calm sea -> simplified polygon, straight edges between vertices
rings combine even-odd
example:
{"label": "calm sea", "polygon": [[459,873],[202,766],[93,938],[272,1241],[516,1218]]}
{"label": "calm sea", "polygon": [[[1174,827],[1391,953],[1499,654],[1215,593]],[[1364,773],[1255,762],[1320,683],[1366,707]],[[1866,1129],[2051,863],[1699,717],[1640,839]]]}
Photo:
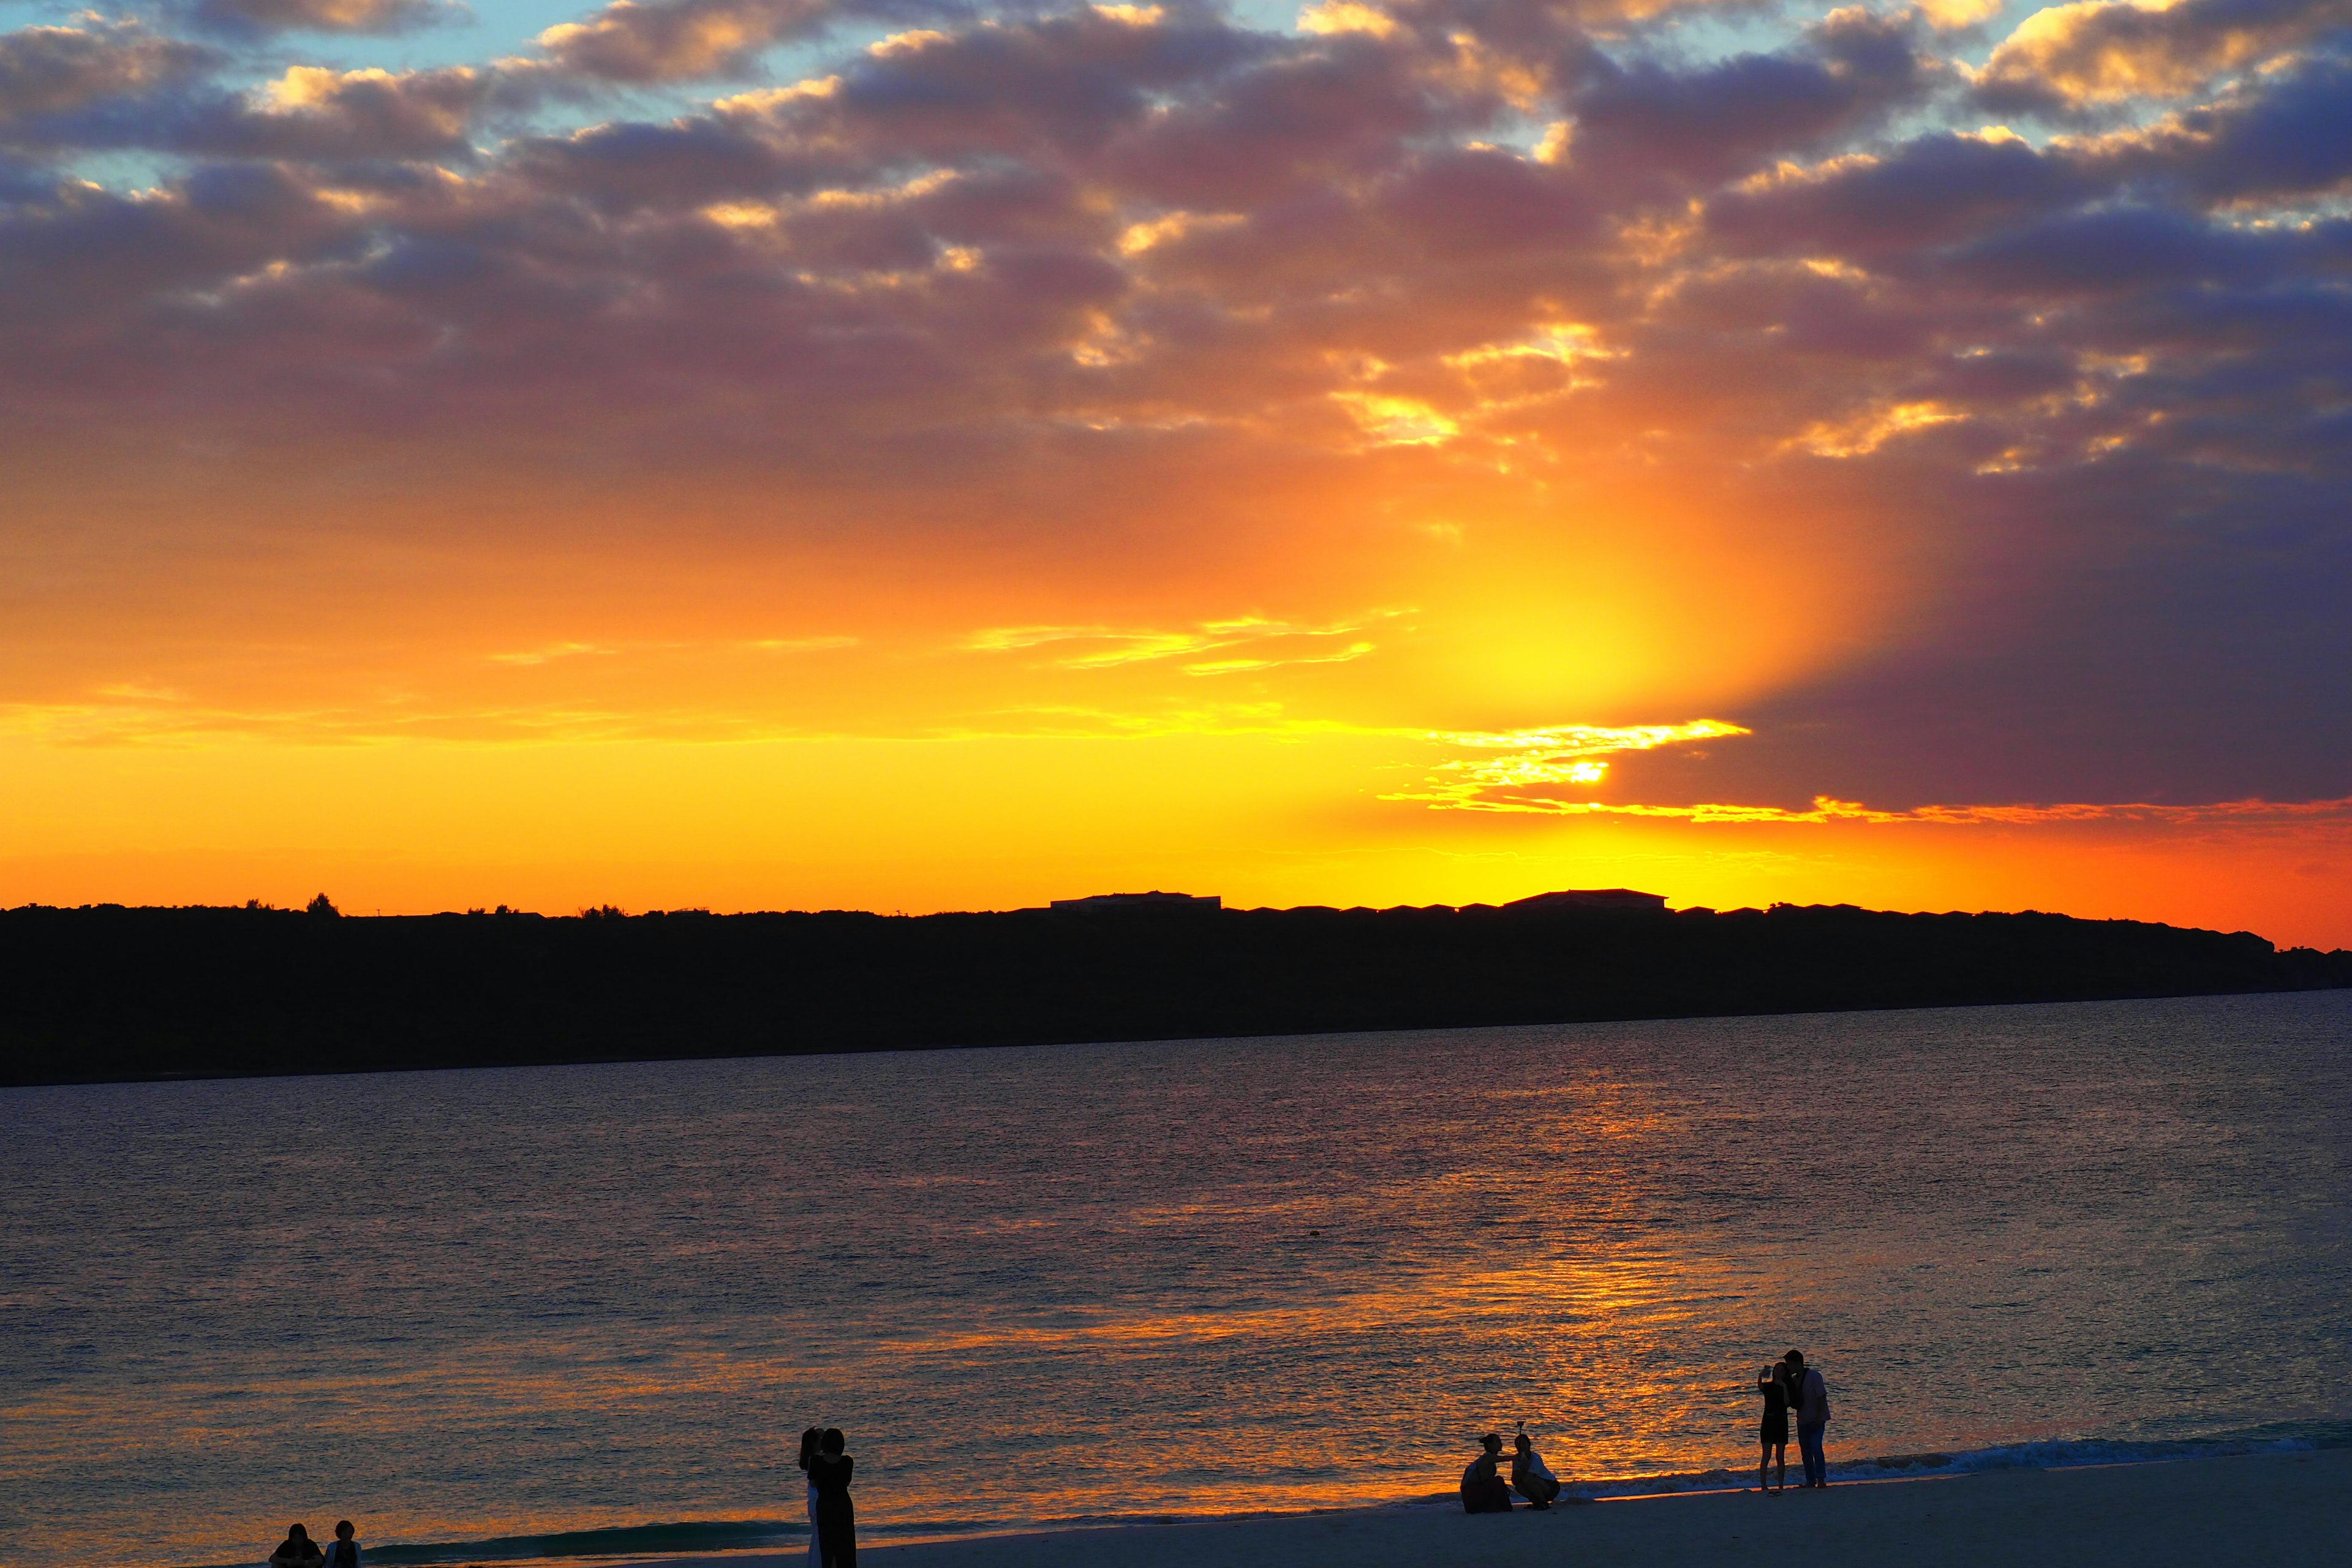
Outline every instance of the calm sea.
{"label": "calm sea", "polygon": [[20,1565],[252,1563],[299,1518],[316,1533],[349,1516],[377,1561],[479,1560],[543,1550],[701,1549],[796,1540],[803,1505],[791,1455],[804,1424],[848,1431],[868,1539],[1055,1521],[1335,1507],[1450,1489],[1478,1433],[1525,1419],[1563,1476],[1699,1484],[1754,1458],[1756,1369],[1794,1344],[1827,1373],[1832,1460],[1929,1467],[2112,1458],[2352,1436],[2352,993],[2097,1005],[0,1091],[0,1561]]}

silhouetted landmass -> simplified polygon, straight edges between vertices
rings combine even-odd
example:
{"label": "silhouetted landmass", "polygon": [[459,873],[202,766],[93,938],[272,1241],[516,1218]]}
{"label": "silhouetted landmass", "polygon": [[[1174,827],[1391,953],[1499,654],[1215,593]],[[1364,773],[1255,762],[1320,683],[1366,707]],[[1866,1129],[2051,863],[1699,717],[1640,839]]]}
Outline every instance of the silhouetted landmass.
{"label": "silhouetted landmass", "polygon": [[2352,952],[2277,951],[2257,936],[2041,914],[1898,915],[1842,906],[1641,914],[1546,907],[1080,914],[1032,911],[896,918],[864,913],[488,915],[338,919],[324,902],[311,910],[29,908],[0,912],[0,1082],[17,1084],[205,1075],[293,1073],[1272,1034],[2179,995],[2352,985]]}

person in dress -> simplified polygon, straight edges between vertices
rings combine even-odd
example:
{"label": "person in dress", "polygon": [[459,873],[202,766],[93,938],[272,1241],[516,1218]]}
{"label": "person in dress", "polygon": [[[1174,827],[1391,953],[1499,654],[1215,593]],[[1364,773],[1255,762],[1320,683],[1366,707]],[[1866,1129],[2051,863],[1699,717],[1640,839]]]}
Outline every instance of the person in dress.
{"label": "person in dress", "polygon": [[1831,1415],[1823,1374],[1808,1367],[1801,1352],[1792,1349],[1782,1359],[1790,1378],[1790,1404],[1793,1406],[1806,1488],[1822,1489],[1827,1486],[1824,1445],[1825,1427]]}
{"label": "person in dress", "polygon": [[806,1485],[806,1508],[810,1527],[809,1568],[824,1568],[818,1521],[818,1493],[813,1471],[813,1466],[818,1454],[821,1431],[815,1426],[803,1430],[801,1439],[797,1466],[803,1473]]}
{"label": "person in dress", "polygon": [[274,1552],[269,1560],[270,1568],[319,1568],[322,1555],[320,1550],[309,1535],[305,1526],[299,1522],[289,1525],[286,1541]]}
{"label": "person in dress", "polygon": [[856,1568],[856,1557],[854,1509],[849,1490],[855,1460],[845,1453],[845,1435],[837,1428],[827,1428],[822,1435],[808,1473],[818,1494],[817,1529],[821,1568]]}
{"label": "person in dress", "polygon": [[[1756,1385],[1765,1403],[1761,1425],[1758,1492],[1786,1490],[1786,1446],[1789,1436],[1790,1385],[1785,1363],[1774,1363],[1760,1370]],[[1767,1487],[1768,1472],[1777,1458],[1779,1485]]]}
{"label": "person in dress", "polygon": [[1510,1488],[1528,1499],[1533,1509],[1549,1510],[1563,1486],[1534,1448],[1522,1422],[1515,1437],[1510,1476]]}
{"label": "person in dress", "polygon": [[1496,1472],[1503,1442],[1498,1434],[1489,1433],[1481,1439],[1482,1452],[1465,1470],[1459,1489],[1465,1513],[1512,1512],[1509,1488]]}
{"label": "person in dress", "polygon": [[335,1529],[335,1542],[326,1549],[320,1568],[360,1568],[360,1552],[355,1540],[355,1528],[350,1520],[338,1521]]}

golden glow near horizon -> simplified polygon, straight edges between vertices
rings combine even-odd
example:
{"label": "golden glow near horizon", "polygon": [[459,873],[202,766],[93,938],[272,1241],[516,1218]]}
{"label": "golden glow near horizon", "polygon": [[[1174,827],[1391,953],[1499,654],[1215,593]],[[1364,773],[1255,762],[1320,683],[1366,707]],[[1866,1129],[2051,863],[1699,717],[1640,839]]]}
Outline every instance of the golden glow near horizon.
{"label": "golden glow near horizon", "polygon": [[2056,5],[2004,24],[1978,0],[1770,19],[1743,66],[1695,14],[1632,0],[1542,22],[1324,0],[1283,26],[1148,5],[1076,5],[825,35],[835,7],[656,0],[458,30],[389,0],[221,0],[251,36],[226,53],[163,8],[0,31],[0,902],[299,900],[325,887],[348,907],[1006,907],[1127,886],[1181,887],[1245,904],[1492,902],[1561,886],[1636,885],[1682,903],[2034,908],[2252,928],[2284,942],[2352,943],[2342,554],[2343,482],[2325,169],[2281,166],[2253,130],[2339,92],[2318,13],[2216,23],[2186,6]]}

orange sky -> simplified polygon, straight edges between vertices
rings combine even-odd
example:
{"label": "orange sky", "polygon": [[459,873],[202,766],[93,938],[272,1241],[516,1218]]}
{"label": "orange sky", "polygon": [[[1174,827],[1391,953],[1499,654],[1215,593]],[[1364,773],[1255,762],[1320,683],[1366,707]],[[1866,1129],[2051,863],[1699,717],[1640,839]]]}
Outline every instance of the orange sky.
{"label": "orange sky", "polygon": [[1633,885],[1685,904],[2051,910],[2253,930],[2284,944],[2352,945],[2352,756],[2340,403],[2351,333],[2324,204],[2352,173],[2280,161],[2246,125],[2326,122],[2347,68],[2309,26],[2243,36],[2190,6],[2109,30],[2105,6],[1841,10],[1727,31],[1701,7],[1403,5],[1260,13],[1089,7],[888,31],[871,6],[648,0],[576,31],[484,41],[352,7],[257,11],[239,54],[165,13],[41,13],[0,45],[0,903],[300,901],[322,888],[351,911],[480,907],[971,909],[1158,886],[1257,904],[1500,901],[1558,887]]}

